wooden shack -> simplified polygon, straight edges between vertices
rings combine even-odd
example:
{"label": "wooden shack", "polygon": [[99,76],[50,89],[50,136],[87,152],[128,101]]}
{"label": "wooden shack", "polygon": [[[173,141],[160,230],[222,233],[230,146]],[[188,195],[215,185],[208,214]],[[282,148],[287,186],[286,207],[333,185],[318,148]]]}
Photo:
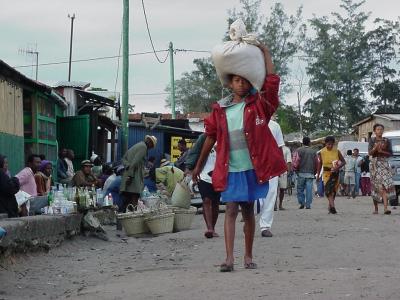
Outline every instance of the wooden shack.
{"label": "wooden shack", "polygon": [[0,154],[7,156],[11,173],[14,174],[24,167],[24,163],[26,156],[32,153],[41,154],[45,155],[48,160],[55,162],[57,158],[57,138],[56,134],[57,120],[57,116],[63,116],[63,111],[68,107],[63,97],[58,94],[50,87],[37,81],[30,79],[7,64],[0,59],[0,110],[1,114],[0,121]]}
{"label": "wooden shack", "polygon": [[358,141],[369,141],[373,133],[373,126],[378,123],[384,125],[386,131],[400,130],[400,114],[381,114],[375,113],[364,119],[354,124],[353,127],[356,133]]}
{"label": "wooden shack", "polygon": [[1,114],[0,121],[0,154],[7,156],[9,163],[9,167],[12,173],[16,172],[23,166],[24,160],[24,139],[23,116],[23,88],[24,80],[17,73],[13,72],[13,69],[0,60],[0,110]]}

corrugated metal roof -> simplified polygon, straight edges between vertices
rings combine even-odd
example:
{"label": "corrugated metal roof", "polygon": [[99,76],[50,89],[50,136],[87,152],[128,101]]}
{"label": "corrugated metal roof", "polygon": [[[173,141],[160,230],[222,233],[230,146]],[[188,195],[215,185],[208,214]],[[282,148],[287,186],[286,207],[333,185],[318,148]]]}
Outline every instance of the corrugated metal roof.
{"label": "corrugated metal roof", "polygon": [[64,97],[61,95],[51,87],[42,82],[31,79],[27,77],[4,62],[4,61],[0,60],[0,74],[7,77],[11,76],[12,79],[25,85],[38,90],[45,93],[52,99],[59,104],[65,109],[67,107],[67,103]]}
{"label": "corrugated metal roof", "polygon": [[18,83],[25,85],[25,86],[39,90],[43,92],[49,92],[51,91],[51,87],[43,83],[29,78],[12,67],[0,59],[0,75],[2,75],[13,80]]}
{"label": "corrugated metal roof", "polygon": [[352,127],[357,127],[357,126],[362,124],[373,119],[375,117],[379,117],[384,118],[391,121],[400,121],[400,114],[372,114],[366,118],[361,120],[353,125]]}
{"label": "corrugated metal roof", "polygon": [[59,83],[58,81],[54,87],[67,87],[76,88],[85,89],[89,87],[90,85],[91,84],[87,82],[75,81],[60,81]]}
{"label": "corrugated metal roof", "polygon": [[53,89],[51,91],[51,97],[57,102],[65,109],[67,108],[68,104],[63,96],[62,96],[57,92]]}
{"label": "corrugated metal roof", "polygon": [[119,92],[107,91],[102,91],[90,90],[90,89],[86,91],[103,97],[110,98],[110,99],[113,98],[117,100],[120,98],[120,94]]}
{"label": "corrugated metal roof", "polygon": [[79,89],[75,89],[76,92],[78,96],[79,97],[85,101],[93,103],[97,103],[102,105],[116,108],[119,108],[119,103],[115,102],[115,101],[110,99],[91,92],[85,91]]}
{"label": "corrugated metal roof", "polygon": [[400,114],[375,114],[376,116],[380,116],[386,118],[390,120],[396,121],[400,121]]}

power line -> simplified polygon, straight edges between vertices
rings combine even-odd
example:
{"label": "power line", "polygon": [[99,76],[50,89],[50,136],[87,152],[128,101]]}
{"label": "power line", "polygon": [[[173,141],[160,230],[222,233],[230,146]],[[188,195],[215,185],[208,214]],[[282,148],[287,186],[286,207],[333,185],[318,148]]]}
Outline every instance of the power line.
{"label": "power line", "polygon": [[[71,61],[75,63],[77,62],[81,62],[96,61],[100,60],[113,59],[121,57],[121,55],[116,55],[112,56],[107,56],[90,58],[84,59],[73,60]],[[42,63],[38,65],[40,66],[44,66],[55,65],[66,64],[70,62],[68,61],[60,61],[56,62]],[[134,53],[129,54],[129,56],[136,56],[140,55],[153,54],[154,52],[152,51],[148,51],[144,52],[140,52]],[[14,68],[23,68],[35,66],[36,65],[21,65],[17,66],[14,66]],[[163,50],[157,50],[156,52],[166,52],[169,50],[167,49]]]}
{"label": "power line", "polygon": [[164,60],[160,60],[160,59],[157,54],[155,50],[154,44],[152,39],[148,23],[146,11],[144,3],[144,0],[142,0],[142,6],[145,20],[147,31],[152,48],[155,56],[159,63],[165,63],[169,55],[169,51],[167,54]]}
{"label": "power line", "polygon": [[[81,62],[85,62],[102,60],[113,59],[123,57],[120,55],[114,55],[116,56],[111,56],[95,57],[91,58],[83,59],[72,60],[73,63]],[[210,51],[204,50],[181,49],[175,49],[176,52],[183,52],[204,53],[210,53]],[[54,65],[67,64],[70,62],[68,61],[57,61],[55,62],[51,62],[38,64],[38,66],[47,66]],[[152,54],[155,52],[153,51],[148,51],[144,52],[138,52],[129,54],[129,56],[135,56]],[[13,67],[15,68],[23,68],[32,67],[36,66],[36,64],[33,64],[29,65],[19,65]],[[170,50],[166,49],[162,49],[164,50],[155,50],[156,53],[164,52],[168,52]]]}
{"label": "power line", "polygon": [[201,50],[185,49],[176,49],[173,51],[178,52],[188,52],[203,53],[211,53],[211,51],[205,50]]}
{"label": "power line", "polygon": [[146,96],[161,95],[168,95],[171,93],[163,92],[156,92],[152,93],[130,93],[129,96]]}
{"label": "power line", "polygon": [[[114,56],[92,57],[93,58],[82,59],[72,60],[73,63],[82,62],[96,61],[101,60],[113,59],[123,57],[120,55],[114,55]],[[184,49],[174,49],[174,52],[181,52],[204,53],[211,53],[211,51],[206,50]],[[57,61],[55,62],[41,63],[37,65],[39,66],[47,66],[54,65],[67,64],[70,62],[68,61]],[[136,56],[143,55],[154,54],[154,51],[144,51],[146,52],[142,52],[130,53],[129,56]],[[20,68],[35,67],[36,65],[37,64],[32,64],[28,65],[19,65],[12,67],[15,68]],[[311,58],[314,56],[299,55],[295,55],[294,58]],[[167,49],[164,49],[160,50],[155,50],[156,53],[166,52],[170,51]],[[395,56],[395,58],[400,58],[400,56]]]}

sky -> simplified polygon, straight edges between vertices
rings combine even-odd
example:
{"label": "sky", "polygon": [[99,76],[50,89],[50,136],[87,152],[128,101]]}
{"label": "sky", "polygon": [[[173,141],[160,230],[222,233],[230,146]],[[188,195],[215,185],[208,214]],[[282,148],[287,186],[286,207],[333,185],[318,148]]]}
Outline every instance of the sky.
{"label": "sky", "polygon": [[[31,65],[34,57],[25,51],[35,49],[39,52],[39,63],[60,62],[69,61],[70,21],[68,14],[75,14],[72,60],[75,60],[118,55],[120,46],[122,22],[122,0],[0,0],[0,59],[12,66]],[[228,10],[239,6],[239,0],[144,0],[152,38],[156,49],[161,50],[167,49],[171,40],[175,49],[210,50],[221,41],[227,28]],[[135,112],[169,112],[165,105],[166,94],[164,90],[170,81],[169,59],[163,64],[158,63],[154,55],[154,54],[130,56],[129,97],[130,104],[135,105]],[[117,80],[118,58],[73,63],[71,80],[90,82],[92,87],[99,87],[114,91],[121,92],[122,57],[120,61],[119,75]],[[130,4],[129,53],[150,52],[151,46],[146,29],[141,0],[131,0]],[[303,16],[306,21],[315,14],[319,16],[328,15],[334,12],[341,12],[339,0],[281,0],[286,12],[294,13],[299,6],[303,5]],[[400,0],[367,0],[362,10],[371,12],[371,21],[377,17],[395,20],[400,10]],[[68,80],[68,64],[39,66],[38,80],[50,85]],[[175,71],[175,79],[179,79],[183,73],[193,71],[193,58],[207,57],[208,53],[178,52],[174,55]],[[268,15],[276,0],[262,0],[261,14]],[[29,77],[35,78],[35,67],[16,68]],[[288,104],[297,103],[293,93],[283,100]],[[158,54],[162,60],[167,53],[163,52]],[[305,67],[300,65],[292,68],[296,69]]]}

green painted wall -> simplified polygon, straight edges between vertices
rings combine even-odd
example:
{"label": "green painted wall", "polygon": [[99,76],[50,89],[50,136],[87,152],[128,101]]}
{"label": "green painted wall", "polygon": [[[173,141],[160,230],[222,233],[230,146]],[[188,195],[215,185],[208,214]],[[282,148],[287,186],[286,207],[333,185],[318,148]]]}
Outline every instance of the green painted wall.
{"label": "green painted wall", "polygon": [[14,175],[20,171],[24,166],[24,138],[22,137],[12,135],[3,133],[0,132],[0,154],[4,155],[8,157],[9,167],[11,174]]}

